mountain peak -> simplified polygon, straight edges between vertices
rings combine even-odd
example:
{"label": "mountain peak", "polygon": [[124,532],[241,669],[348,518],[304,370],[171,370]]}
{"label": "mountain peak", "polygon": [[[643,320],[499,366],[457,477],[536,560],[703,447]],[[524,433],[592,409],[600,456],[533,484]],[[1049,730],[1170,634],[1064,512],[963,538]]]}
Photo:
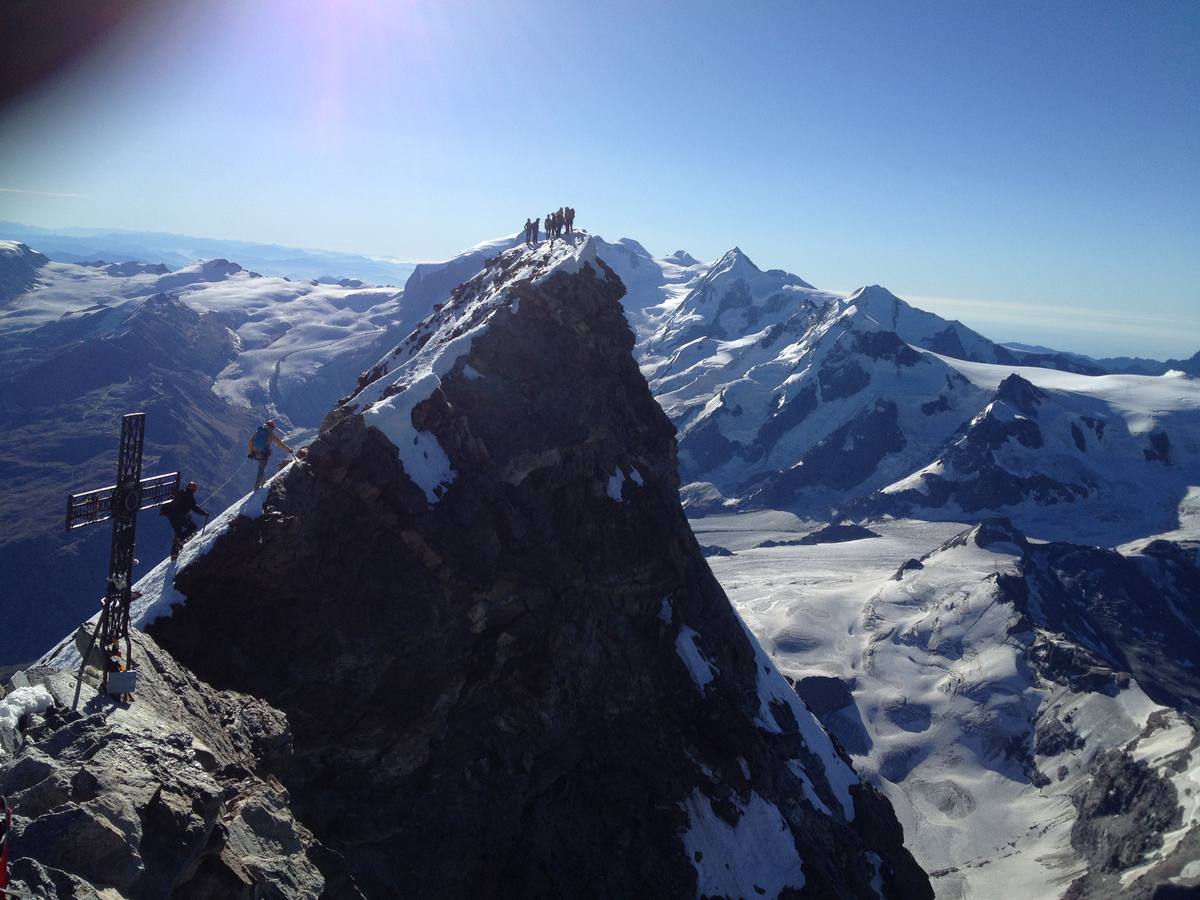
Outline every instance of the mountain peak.
{"label": "mountain peak", "polygon": [[1033,413],[1036,407],[1047,396],[1044,392],[1017,373],[1012,373],[1001,382],[996,391],[995,398],[1009,403],[1026,413]]}
{"label": "mountain peak", "polygon": [[37,277],[37,270],[46,265],[50,261],[44,255],[33,250],[25,244],[15,241],[0,241],[0,305],[28,289],[34,284]]}
{"label": "mountain peak", "polygon": [[859,287],[847,299],[848,303],[898,303],[907,306],[906,303],[886,288],[878,284],[873,284]]}
{"label": "mountain peak", "polygon": [[700,264],[700,261],[696,259],[684,249],[678,249],[665,258],[669,261],[676,263],[682,266],[688,267]]}
{"label": "mountain peak", "polygon": [[735,246],[724,254],[713,266],[712,272],[733,271],[744,268],[757,272],[761,271],[739,247]]}

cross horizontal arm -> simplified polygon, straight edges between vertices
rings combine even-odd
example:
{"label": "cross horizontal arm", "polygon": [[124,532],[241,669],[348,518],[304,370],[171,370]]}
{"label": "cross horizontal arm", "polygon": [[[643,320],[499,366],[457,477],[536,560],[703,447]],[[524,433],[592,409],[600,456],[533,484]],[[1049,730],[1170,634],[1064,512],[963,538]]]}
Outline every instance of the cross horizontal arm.
{"label": "cross horizontal arm", "polygon": [[[113,514],[112,505],[117,486],[112,485],[102,488],[70,495],[67,500],[66,531],[110,520]],[[178,471],[140,479],[136,510],[144,510],[160,506],[169,500],[178,489],[180,477]]]}

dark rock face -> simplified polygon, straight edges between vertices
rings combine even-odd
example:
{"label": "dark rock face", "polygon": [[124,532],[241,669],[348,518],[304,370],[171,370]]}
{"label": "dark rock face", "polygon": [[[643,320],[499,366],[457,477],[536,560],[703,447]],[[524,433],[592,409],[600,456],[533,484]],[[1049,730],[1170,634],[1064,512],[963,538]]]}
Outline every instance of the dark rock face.
{"label": "dark rock face", "polygon": [[[688,858],[683,842],[700,808],[710,808],[726,828],[743,827],[751,803],[771,803],[803,863],[804,889],[815,896],[873,896],[868,852],[876,853],[888,897],[931,897],[928,882],[902,846],[902,833],[886,801],[867,785],[851,786],[854,816],[839,814],[839,761],[802,705],[763,694],[762,680],[778,676],[740,624],[705,562],[679,506],[673,428],[652,398],[630,354],[634,342],[618,302],[624,287],[603,262],[586,262],[575,273],[547,269],[558,249],[503,254],[397,351],[391,374],[357,394],[274,489],[262,519],[242,519],[176,579],[189,602],[151,627],[155,638],[204,679],[261,696],[289,716],[296,747],[281,776],[305,825],[347,860],[358,888],[369,896],[695,896],[707,883],[702,852]],[[411,427],[390,434],[403,445],[433,437],[455,473],[431,498],[404,468],[421,460],[373,426],[373,411],[417,388],[422,360],[438,366],[438,385],[411,408]],[[469,329],[478,329],[463,356],[432,362]],[[805,772],[825,811],[806,801],[797,766]]]}
{"label": "dark rock face", "polygon": [[1171,461],[1171,446],[1169,438],[1165,431],[1155,430],[1148,436],[1149,447],[1143,451],[1145,459],[1169,465]]}
{"label": "dark rock face", "polygon": [[1034,414],[1037,408],[1046,398],[1045,392],[1017,374],[1013,373],[1006,377],[997,388],[996,399],[1009,403],[1027,414]]}
{"label": "dark rock face", "polygon": [[1091,780],[1072,798],[1079,818],[1072,828],[1072,845],[1089,860],[1094,870],[1103,873],[1121,871],[1139,862],[1147,851],[1162,846],[1164,832],[1179,825],[1180,814],[1176,789],[1169,781],[1153,772],[1147,765],[1119,752],[1105,751],[1099,755]]}
{"label": "dark rock face", "polygon": [[[134,634],[134,650],[142,671],[135,703],[126,709],[85,689],[80,713],[58,704],[31,722],[17,755],[0,759],[0,790],[14,807],[12,846],[14,890],[25,889],[38,898],[98,898],[103,887],[131,898],[194,897],[269,898],[317,897],[326,882],[308,855],[321,852],[311,834],[293,818],[288,792],[268,774],[289,756],[291,736],[284,716],[259,699],[207,688],[144,635]],[[34,669],[29,674],[33,682],[46,685],[61,703],[70,703],[74,680],[64,674]]]}
{"label": "dark rock face", "polygon": [[728,439],[722,434],[716,416],[708,418],[689,431],[680,444],[680,448],[687,451],[688,466],[682,468],[681,474],[686,481],[721,465],[735,457],[741,448],[739,444]]}
{"label": "dark rock face", "polygon": [[1200,567],[1195,544],[1158,540],[1145,547],[1139,555],[1127,556],[1108,550],[1060,543],[1028,546],[1022,562],[1023,577],[1036,592],[1038,600],[1036,616],[1027,603],[1017,600],[1037,625],[1062,634],[1088,636],[1086,652],[1081,647],[1071,653],[1075,658],[1091,657],[1082,665],[1066,665],[1060,654],[1057,669],[1102,676],[1106,669],[1132,674],[1152,700],[1196,716],[1200,711],[1200,693],[1192,666],[1200,657]]}
{"label": "dark rock face", "polygon": [[895,404],[888,401],[878,401],[841,426],[805,454],[799,464],[784,471],[767,473],[752,479],[739,489],[749,506],[785,506],[794,501],[800,492],[812,487],[826,487],[844,491],[860,483],[874,472],[883,458],[904,448],[907,442],[897,423],[897,410]]}
{"label": "dark rock face", "polygon": [[816,385],[808,384],[786,401],[782,407],[760,427],[755,440],[755,447],[760,448],[763,453],[769,453],[781,437],[801,424],[819,405]]}
{"label": "dark rock face", "polygon": [[1045,721],[1037,724],[1034,752],[1038,755],[1052,757],[1069,750],[1081,750],[1086,744],[1086,740],[1073,730],[1060,719],[1052,717]]}
{"label": "dark rock face", "polygon": [[799,543],[805,545],[811,545],[827,543],[838,543],[880,537],[878,533],[860,525],[852,523],[831,523],[805,535],[799,539]]}

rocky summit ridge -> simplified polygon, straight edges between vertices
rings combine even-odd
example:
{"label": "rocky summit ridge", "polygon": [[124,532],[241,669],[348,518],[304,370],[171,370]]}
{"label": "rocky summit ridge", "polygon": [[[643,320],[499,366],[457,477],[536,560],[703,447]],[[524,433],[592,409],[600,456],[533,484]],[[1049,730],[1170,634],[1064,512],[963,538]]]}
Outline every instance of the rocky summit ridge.
{"label": "rocky summit ridge", "polygon": [[[255,501],[230,512],[175,568],[166,562],[139,585],[140,659],[157,672],[178,664],[178,766],[154,769],[160,788],[114,812],[74,785],[73,765],[84,753],[81,721],[103,729],[124,714],[102,703],[76,721],[52,705],[27,731],[17,754],[0,765],[0,784],[30,771],[18,793],[14,847],[29,833],[46,833],[45,896],[90,896],[114,878],[52,853],[56,831],[45,820],[77,807],[123,835],[144,866],[117,867],[129,896],[202,896],[198,872],[227,879],[225,896],[711,896],[930,897],[928,880],[904,848],[902,832],[885,798],[863,782],[736,616],[710,571],[680,507],[674,428],[653,398],[631,354],[635,342],[622,311],[623,283],[587,242],[502,251],[361,379],[355,391],[328,417],[305,459],[276,476]],[[139,847],[158,838],[158,796],[188,796],[172,779],[210,768],[219,775],[193,814],[197,862],[168,872]],[[237,778],[246,779],[271,814],[254,814],[248,831],[209,823],[233,818]],[[27,675],[33,682],[63,681],[72,656],[68,646]],[[214,752],[188,716],[231,723],[223,754]],[[69,785],[38,807],[23,799],[51,777]],[[240,730],[234,707],[257,709],[270,728]],[[154,715],[161,701],[149,691],[131,707]],[[269,878],[238,854],[273,860]],[[175,822],[192,821],[172,799]],[[275,735],[260,752],[252,736]]]}

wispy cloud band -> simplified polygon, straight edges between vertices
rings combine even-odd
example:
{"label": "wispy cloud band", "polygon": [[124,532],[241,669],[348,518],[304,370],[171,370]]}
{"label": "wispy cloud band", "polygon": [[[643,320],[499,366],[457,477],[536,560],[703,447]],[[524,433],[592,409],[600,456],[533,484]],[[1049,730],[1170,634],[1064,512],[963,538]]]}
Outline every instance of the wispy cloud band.
{"label": "wispy cloud band", "polygon": [[57,192],[33,190],[5,187],[0,187],[0,193],[5,193],[38,196],[64,198],[83,198],[89,196],[84,194],[67,192]]}

